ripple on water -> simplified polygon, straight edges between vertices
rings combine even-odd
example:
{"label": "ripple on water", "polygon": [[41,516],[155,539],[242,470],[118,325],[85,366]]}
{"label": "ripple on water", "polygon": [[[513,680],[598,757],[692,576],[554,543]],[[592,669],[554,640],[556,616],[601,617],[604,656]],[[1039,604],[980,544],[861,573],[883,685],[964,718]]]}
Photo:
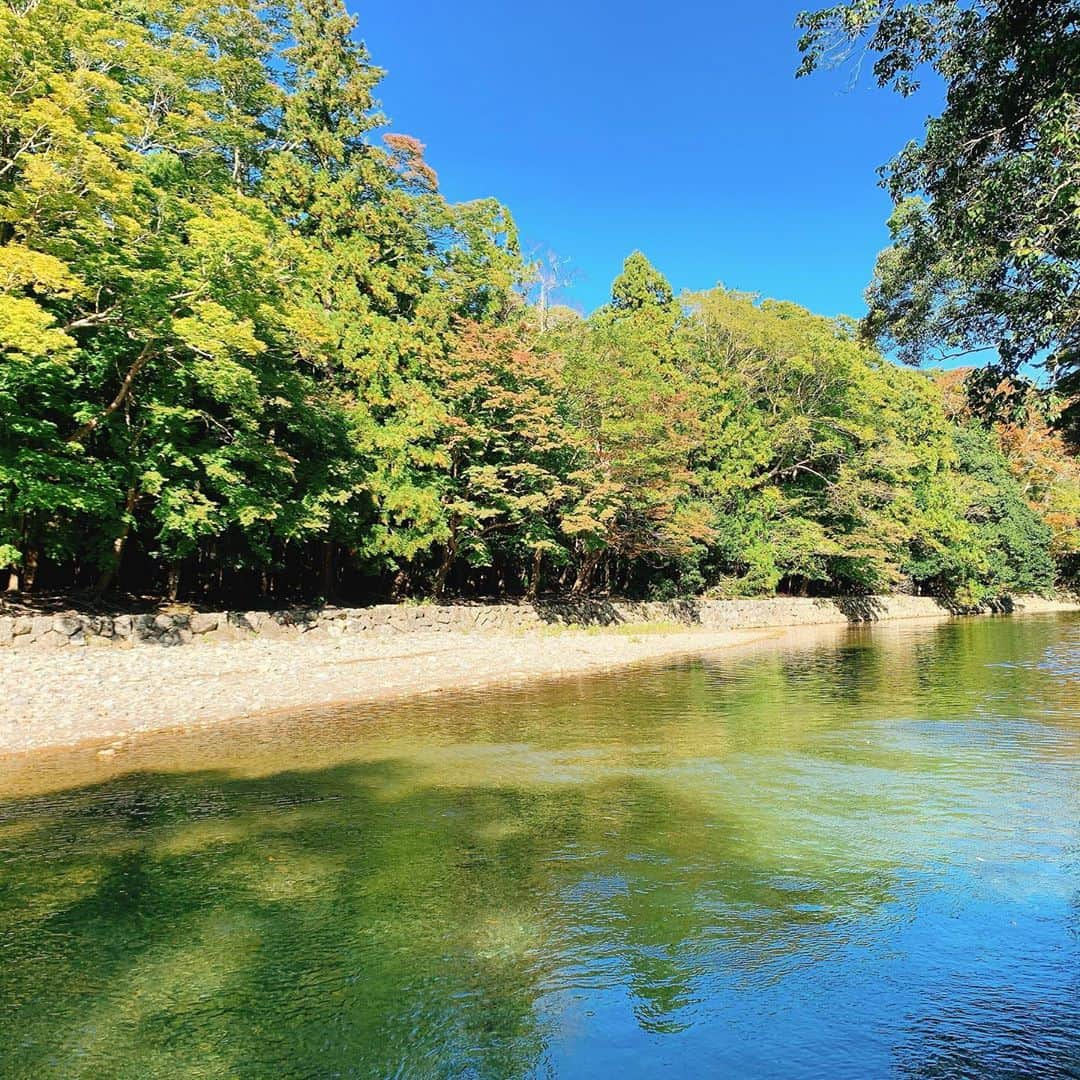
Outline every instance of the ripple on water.
{"label": "ripple on water", "polygon": [[1036,618],[862,630],[826,647],[773,647],[611,676],[307,719],[290,729],[145,743],[74,781],[55,768],[53,790],[0,803],[0,1071],[6,1076],[685,1076],[998,1078],[1080,1077],[1080,619]]}

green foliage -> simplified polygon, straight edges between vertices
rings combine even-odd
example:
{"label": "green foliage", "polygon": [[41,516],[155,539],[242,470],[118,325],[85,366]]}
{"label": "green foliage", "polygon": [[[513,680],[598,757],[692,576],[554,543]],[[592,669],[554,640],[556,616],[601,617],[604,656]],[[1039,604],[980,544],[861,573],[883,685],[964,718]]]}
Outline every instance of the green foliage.
{"label": "green foliage", "polygon": [[283,11],[246,0],[219,8],[87,6],[63,2],[0,12],[0,347],[0,486],[0,540],[31,568],[42,556],[111,577],[133,530],[142,556],[163,564],[187,559],[199,575],[284,562],[289,551],[318,537],[367,551],[401,493],[382,489],[379,462],[387,446],[420,439],[427,426],[428,365],[445,351],[450,325],[464,313],[488,316],[505,302],[517,272],[512,225],[493,202],[453,208],[442,200],[416,140],[389,135],[380,147],[371,136],[381,123],[371,95],[379,78],[340,3],[322,0]]}
{"label": "green foliage", "polygon": [[893,243],[881,256],[869,291],[868,332],[898,346],[902,357],[914,361],[940,353],[996,348],[1004,365],[1013,372],[1024,362],[1045,361],[1063,393],[1080,393],[1080,31],[1078,0],[991,0],[975,5],[959,0],[847,0],[830,8],[801,14],[802,75],[863,50],[876,54],[874,73],[878,83],[906,95],[914,92],[925,69],[933,69],[946,85],[942,114],[928,120],[924,141],[907,145],[882,173],[896,207],[890,221]]}
{"label": "green foliage", "polygon": [[688,458],[698,434],[689,384],[673,360],[673,337],[677,313],[668,284],[638,252],[630,256],[613,286],[612,303],[587,323],[569,326],[560,340],[566,355],[566,408],[572,434],[574,468],[568,476],[574,496],[562,519],[562,531],[573,539],[580,557],[575,592],[589,588],[598,565],[606,555],[630,561],[685,554],[697,540],[709,535],[704,513],[693,502]]}
{"label": "green foliage", "polygon": [[[493,200],[449,204],[416,138],[388,131],[374,99],[380,76],[341,1],[116,4],[58,1],[0,10],[0,561],[24,586],[123,588],[161,593],[298,596],[612,590],[640,595],[880,590],[902,583],[970,596],[1048,587],[1077,513],[1073,476],[1032,451],[1022,482],[992,440],[946,415],[940,386],[887,362],[859,338],[852,323],[718,289],[681,298],[639,251],[628,257],[607,305],[586,320],[556,309],[528,310],[521,298],[528,275],[508,212]],[[933,227],[933,210],[902,209],[912,234]]]}
{"label": "green foliage", "polygon": [[959,454],[957,476],[952,487],[952,499],[942,515],[942,504],[938,503],[937,532],[919,540],[906,567],[912,575],[970,604],[1016,592],[1041,592],[1053,586],[1055,572],[1050,553],[1051,531],[1026,502],[1023,494],[989,432],[972,425],[957,430],[955,440]]}

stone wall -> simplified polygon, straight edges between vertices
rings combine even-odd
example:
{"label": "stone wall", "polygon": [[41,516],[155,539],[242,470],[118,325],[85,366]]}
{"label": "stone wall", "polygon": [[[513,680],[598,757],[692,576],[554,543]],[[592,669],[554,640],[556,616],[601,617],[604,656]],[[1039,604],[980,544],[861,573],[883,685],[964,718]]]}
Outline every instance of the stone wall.
{"label": "stone wall", "polygon": [[[776,627],[942,616],[951,612],[934,598],[895,595],[822,599],[780,597],[736,600],[683,600],[664,602],[587,601],[527,604],[383,605],[364,608],[298,608],[272,612],[168,613],[103,616],[76,613],[0,616],[0,647],[27,648],[158,645],[172,646],[202,641],[236,641],[248,639],[323,639],[355,634],[393,634],[417,631],[515,631],[551,625],[593,626],[652,623],[674,623],[720,629]],[[1004,607],[1011,611],[1047,611],[1078,607],[1036,597],[1017,597]]]}

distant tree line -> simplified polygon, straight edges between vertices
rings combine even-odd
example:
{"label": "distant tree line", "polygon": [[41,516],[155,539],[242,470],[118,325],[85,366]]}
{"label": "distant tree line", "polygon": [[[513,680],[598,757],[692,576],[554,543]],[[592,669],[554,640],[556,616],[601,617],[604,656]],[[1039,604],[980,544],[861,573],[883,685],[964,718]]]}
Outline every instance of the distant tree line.
{"label": "distant tree line", "polygon": [[1078,569],[1080,497],[1076,460],[1055,423],[1069,400],[1002,373],[946,383],[886,361],[853,322],[721,289],[678,297],[640,252],[629,256],[605,306],[588,318],[528,294],[534,271],[520,252],[511,216],[494,200],[448,203],[417,139],[388,132],[372,96],[380,77],[339,0],[201,5],[180,0],[55,0],[0,7],[0,563],[13,590],[115,590],[196,601],[614,592],[637,596],[919,589],[971,602],[1017,590],[1046,590]]}

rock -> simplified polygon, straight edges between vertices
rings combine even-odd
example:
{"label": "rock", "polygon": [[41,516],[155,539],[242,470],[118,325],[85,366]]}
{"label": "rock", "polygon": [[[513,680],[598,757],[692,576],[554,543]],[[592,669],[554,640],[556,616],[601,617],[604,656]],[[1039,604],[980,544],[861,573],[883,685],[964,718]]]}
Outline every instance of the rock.
{"label": "rock", "polygon": [[318,626],[318,621],[317,612],[307,609],[289,611],[287,615],[290,623],[297,628],[301,634],[305,634]]}
{"label": "rock", "polygon": [[259,629],[259,637],[269,640],[289,640],[299,637],[300,631],[297,627],[286,622],[280,622],[272,616],[264,619]]}
{"label": "rock", "polygon": [[193,613],[190,618],[190,630],[195,636],[213,631],[218,628],[221,616],[217,613]]}
{"label": "rock", "polygon": [[79,617],[71,615],[61,615],[53,618],[52,623],[52,629],[58,633],[70,637],[82,629],[82,621]]}
{"label": "rock", "polygon": [[11,618],[0,618],[0,647],[11,645],[14,638],[13,629],[14,620]]}
{"label": "rock", "polygon": [[260,612],[226,612],[225,617],[225,624],[218,628],[222,629],[231,628],[234,632],[232,639],[237,635],[245,637],[258,631],[259,626],[264,614]]}
{"label": "rock", "polygon": [[32,619],[27,616],[18,616],[14,618],[12,625],[12,632],[15,637],[30,634],[32,629]]}
{"label": "rock", "polygon": [[36,638],[35,642],[39,647],[51,649],[67,646],[69,643],[69,639],[67,635],[51,629]]}
{"label": "rock", "polygon": [[110,617],[94,616],[81,616],[82,630],[89,638],[98,636],[109,638],[113,635],[113,621]]}
{"label": "rock", "polygon": [[114,636],[122,638],[130,637],[132,633],[132,617],[129,615],[122,615],[112,618],[112,627]]}
{"label": "rock", "polygon": [[216,641],[232,642],[249,639],[250,633],[249,628],[238,620],[237,614],[232,612],[225,612],[216,630],[207,633]]}
{"label": "rock", "polygon": [[32,621],[31,634],[35,639],[41,639],[44,635],[52,630],[52,617],[48,616],[35,616]]}
{"label": "rock", "polygon": [[174,628],[174,617],[163,613],[156,616],[153,621],[153,625],[158,629],[164,632],[168,632]]}

